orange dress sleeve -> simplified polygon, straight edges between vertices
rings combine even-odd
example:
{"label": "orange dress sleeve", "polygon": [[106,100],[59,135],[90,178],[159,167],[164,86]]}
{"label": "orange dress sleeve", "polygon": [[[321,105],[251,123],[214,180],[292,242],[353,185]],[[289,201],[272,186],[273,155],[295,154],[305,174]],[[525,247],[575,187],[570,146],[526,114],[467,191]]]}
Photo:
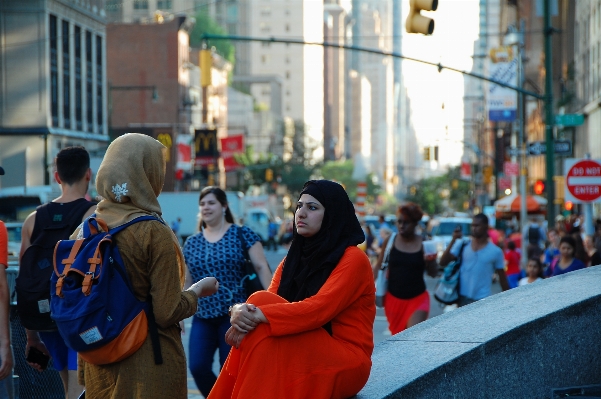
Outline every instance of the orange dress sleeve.
{"label": "orange dress sleeve", "polygon": [[[331,321],[343,311],[348,309],[349,305],[357,302],[361,296],[371,295],[375,292],[373,277],[368,259],[362,251],[355,247],[349,247],[330,276],[317,294],[311,297],[298,302],[271,304],[260,306],[261,310],[268,320],[271,334],[277,336],[294,334],[318,328]],[[270,292],[277,293],[283,265],[283,262],[277,269],[269,289]]]}

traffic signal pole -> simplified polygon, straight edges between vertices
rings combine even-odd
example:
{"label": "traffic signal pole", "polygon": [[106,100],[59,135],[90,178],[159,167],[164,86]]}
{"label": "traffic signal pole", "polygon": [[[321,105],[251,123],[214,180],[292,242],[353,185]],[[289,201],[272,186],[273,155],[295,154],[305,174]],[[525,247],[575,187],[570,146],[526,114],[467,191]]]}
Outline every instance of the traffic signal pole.
{"label": "traffic signal pole", "polygon": [[553,227],[555,223],[555,201],[554,172],[555,167],[554,152],[554,139],[553,135],[554,125],[553,93],[552,56],[552,41],[553,29],[551,25],[551,19],[550,0],[544,0],[544,26],[545,72],[545,131],[546,153],[546,172],[547,202],[547,219],[549,228]]}

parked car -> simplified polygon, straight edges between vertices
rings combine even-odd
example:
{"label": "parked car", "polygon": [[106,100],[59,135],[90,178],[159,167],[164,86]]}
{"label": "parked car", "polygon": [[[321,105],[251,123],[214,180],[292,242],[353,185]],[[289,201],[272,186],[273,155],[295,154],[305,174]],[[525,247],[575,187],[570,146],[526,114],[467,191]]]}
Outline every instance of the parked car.
{"label": "parked car", "polygon": [[7,222],[5,224],[7,229],[8,235],[8,251],[9,257],[13,256],[18,257],[19,255],[21,244],[21,238],[22,222]]}
{"label": "parked car", "polygon": [[471,218],[457,217],[439,218],[433,225],[431,232],[431,236],[433,241],[437,242],[439,254],[442,254],[451,241],[453,232],[458,225],[461,229],[464,237],[470,236],[472,219]]}

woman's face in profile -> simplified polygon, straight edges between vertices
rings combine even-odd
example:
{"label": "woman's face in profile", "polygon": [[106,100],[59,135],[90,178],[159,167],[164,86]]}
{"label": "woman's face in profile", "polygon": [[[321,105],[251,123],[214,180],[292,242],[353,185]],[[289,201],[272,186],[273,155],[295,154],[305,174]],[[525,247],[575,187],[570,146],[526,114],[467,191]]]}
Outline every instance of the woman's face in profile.
{"label": "woman's face in profile", "polygon": [[324,206],[312,196],[308,194],[302,194],[297,204],[295,215],[295,222],[298,234],[304,237],[310,237],[318,233],[321,228],[322,223],[325,212]]}

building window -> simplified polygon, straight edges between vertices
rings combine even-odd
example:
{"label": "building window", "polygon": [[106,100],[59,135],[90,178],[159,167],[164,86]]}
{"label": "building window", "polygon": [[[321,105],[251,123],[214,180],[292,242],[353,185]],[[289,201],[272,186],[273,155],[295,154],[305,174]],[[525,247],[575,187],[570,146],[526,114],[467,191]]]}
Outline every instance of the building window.
{"label": "building window", "polygon": [[288,24],[285,24],[285,31],[288,32],[290,31],[290,24],[286,23]]}
{"label": "building window", "polygon": [[89,132],[93,132],[93,99],[94,101],[93,92],[93,69],[92,56],[93,52],[92,45],[92,34],[90,31],[86,31],[85,41],[86,63],[86,113],[87,129]]}
{"label": "building window", "polygon": [[76,129],[80,131],[83,130],[82,105],[82,62],[81,35],[81,28],[75,25],[74,34],[75,62],[75,113]]}
{"label": "building window", "polygon": [[71,128],[71,119],[70,108],[71,103],[70,82],[70,46],[69,21],[62,21],[62,34],[63,74],[63,124],[64,128],[69,129]]}
{"label": "building window", "polygon": [[157,3],[157,9],[166,10],[171,10],[172,8],[172,1],[170,0],[158,0]]}
{"label": "building window", "polygon": [[137,10],[148,10],[148,0],[134,0],[134,9]]}
{"label": "building window", "polygon": [[268,48],[270,47],[271,43],[269,42],[261,42],[261,47]]}
{"label": "building window", "polygon": [[271,7],[269,6],[265,6],[261,8],[260,16],[270,16],[271,14]]}
{"label": "building window", "polygon": [[51,97],[51,104],[52,126],[57,128],[59,125],[59,120],[58,116],[59,112],[58,99],[58,64],[57,21],[57,17],[53,15],[49,15],[49,21],[50,53],[50,67]]}
{"label": "building window", "polygon": [[261,22],[259,25],[261,33],[262,32],[269,32],[270,30],[270,29],[269,25],[265,22]]}
{"label": "building window", "polygon": [[290,63],[290,56],[286,55],[285,57],[285,61],[286,63]]}
{"label": "building window", "polygon": [[288,71],[286,71],[285,74],[286,79],[290,79],[290,72]]}
{"label": "building window", "polygon": [[96,108],[97,117],[98,133],[102,133],[103,129],[103,78],[102,59],[103,61],[102,52],[102,39],[100,36],[96,36],[96,80],[97,84],[96,91]]}

